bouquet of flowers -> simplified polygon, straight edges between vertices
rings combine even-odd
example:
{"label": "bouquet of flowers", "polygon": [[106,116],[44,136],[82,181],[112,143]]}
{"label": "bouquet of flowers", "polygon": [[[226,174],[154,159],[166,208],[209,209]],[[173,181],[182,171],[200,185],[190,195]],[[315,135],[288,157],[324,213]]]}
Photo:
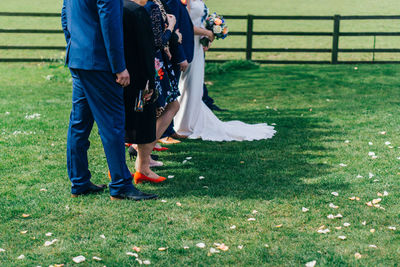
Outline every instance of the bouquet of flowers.
{"label": "bouquet of flowers", "polygon": [[[218,39],[225,39],[228,35],[228,28],[225,22],[224,18],[216,13],[213,13],[206,18],[205,23],[205,28],[213,32],[217,40]],[[203,37],[200,41],[202,45],[206,47],[209,45],[210,41],[207,37]]]}

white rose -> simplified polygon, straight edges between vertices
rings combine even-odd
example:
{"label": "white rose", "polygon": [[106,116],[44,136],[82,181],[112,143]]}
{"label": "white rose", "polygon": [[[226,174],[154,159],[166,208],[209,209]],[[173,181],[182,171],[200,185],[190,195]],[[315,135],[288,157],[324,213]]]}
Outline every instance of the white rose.
{"label": "white rose", "polygon": [[213,30],[214,34],[220,34],[222,31],[222,27],[218,25],[214,25]]}

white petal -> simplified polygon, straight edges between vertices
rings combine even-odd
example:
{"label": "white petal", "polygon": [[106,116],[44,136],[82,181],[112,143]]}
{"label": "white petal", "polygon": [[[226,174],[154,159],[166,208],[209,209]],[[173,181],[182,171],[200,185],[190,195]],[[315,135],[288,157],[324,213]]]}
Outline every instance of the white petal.
{"label": "white petal", "polygon": [[238,249],[242,250],[240,249],[243,249],[243,245],[239,245],[238,248]]}
{"label": "white petal", "polygon": [[385,131],[381,131],[380,133],[381,135],[385,135],[387,133]]}
{"label": "white petal", "polygon": [[53,233],[49,232],[44,235],[48,237],[52,236],[52,234]]}
{"label": "white petal", "polygon": [[359,253],[355,253],[355,255],[354,255],[356,259],[361,259],[362,257],[363,256]]}
{"label": "white petal", "polygon": [[387,141],[386,140],[385,145],[391,145],[391,142]]}
{"label": "white petal", "polygon": [[187,163],[187,160],[185,160],[182,162],[183,164]]}
{"label": "white petal", "polygon": [[329,219],[333,219],[336,217],[332,214],[330,214],[326,217]]}
{"label": "white petal", "polygon": [[152,263],[148,260],[144,260],[143,263],[145,265],[149,265]]}
{"label": "white petal", "polygon": [[0,248],[0,252],[5,252],[6,250],[2,248]]}
{"label": "white petal", "polygon": [[373,145],[373,143],[371,142],[369,142],[369,145]]}
{"label": "white petal", "polygon": [[383,196],[388,196],[390,194],[386,191],[384,191]]}
{"label": "white petal", "polygon": [[210,253],[214,254],[215,253],[219,253],[220,251],[214,248],[210,248]]}
{"label": "white petal", "polygon": [[168,175],[168,179],[172,179],[176,176],[173,175]]}
{"label": "white petal", "polygon": [[343,224],[345,227],[349,227],[350,225],[350,223],[347,223],[347,222]]}
{"label": "white petal", "polygon": [[350,143],[350,141],[349,140],[345,140],[345,143]]}
{"label": "white petal", "polygon": [[46,192],[48,190],[44,188],[41,188],[40,191],[42,192]]}
{"label": "white petal", "polygon": [[100,239],[101,238],[105,239],[106,238],[105,235],[101,234],[103,235],[100,235]]}
{"label": "white petal", "polygon": [[338,238],[342,240],[346,240],[346,236],[338,236]]}
{"label": "white petal", "polygon": [[375,153],[373,152],[369,152],[368,155],[371,156],[375,156]]}
{"label": "white petal", "polygon": [[206,178],[203,176],[199,176],[200,181],[201,180]]}
{"label": "white petal", "polygon": [[85,261],[86,259],[84,256],[80,255],[81,256],[74,257],[73,260],[75,263],[80,263]]}
{"label": "white petal", "polygon": [[257,219],[253,218],[249,218],[248,221],[255,221]]}
{"label": "white petal", "polygon": [[370,179],[374,177],[375,175],[370,172],[369,175],[369,177]]}
{"label": "white petal", "polygon": [[166,203],[168,201],[166,200],[161,200],[162,203]]}
{"label": "white petal", "polygon": [[186,160],[191,160],[193,158],[191,157],[186,157]]}
{"label": "white petal", "polygon": [[362,224],[363,225],[365,226],[366,225],[366,221],[363,221]]}
{"label": "white petal", "polygon": [[16,258],[21,260],[26,258],[25,257],[23,254],[19,256]]}
{"label": "white petal", "polygon": [[103,261],[102,260],[100,257],[95,256],[94,255],[93,260],[99,261]]}
{"label": "white petal", "polygon": [[309,262],[308,262],[304,265],[307,267],[314,267],[316,264],[316,260],[313,261]]}
{"label": "white petal", "polygon": [[377,248],[377,246],[372,244],[373,245],[369,245],[369,248]]}
{"label": "white petal", "polygon": [[330,202],[329,207],[334,209],[338,209],[339,207],[335,205],[332,203],[331,204]]}
{"label": "white petal", "polygon": [[259,212],[257,210],[253,210],[252,213],[253,214],[257,214]]}
{"label": "white petal", "polygon": [[131,252],[127,252],[126,255],[136,257],[137,259],[138,255],[139,254]]}
{"label": "white petal", "polygon": [[337,197],[338,195],[339,197],[339,193],[335,192],[332,192],[331,194]]}
{"label": "white petal", "polygon": [[389,226],[388,229],[391,230],[396,230],[396,227],[392,226]]}
{"label": "white petal", "polygon": [[189,249],[189,246],[185,246],[183,247],[185,250]]}
{"label": "white petal", "polygon": [[233,230],[234,229],[236,229],[236,227],[237,226],[233,225],[229,228]]}
{"label": "white petal", "polygon": [[197,242],[196,247],[201,248],[205,248],[206,245],[203,243],[198,243]]}
{"label": "white petal", "polygon": [[358,174],[356,178],[363,178],[363,176],[359,175]]}
{"label": "white petal", "polygon": [[302,212],[308,212],[310,210],[308,208],[302,207]]}
{"label": "white petal", "polygon": [[383,200],[380,198],[376,199],[374,199],[372,200],[372,204],[377,204],[381,202]]}
{"label": "white petal", "polygon": [[342,167],[347,167],[347,164],[341,163],[338,165]]}
{"label": "white petal", "polygon": [[339,214],[338,214],[333,217],[337,218],[343,218],[343,215]]}
{"label": "white petal", "polygon": [[321,229],[317,231],[318,233],[322,234],[326,234],[330,232],[330,230],[328,229]]}

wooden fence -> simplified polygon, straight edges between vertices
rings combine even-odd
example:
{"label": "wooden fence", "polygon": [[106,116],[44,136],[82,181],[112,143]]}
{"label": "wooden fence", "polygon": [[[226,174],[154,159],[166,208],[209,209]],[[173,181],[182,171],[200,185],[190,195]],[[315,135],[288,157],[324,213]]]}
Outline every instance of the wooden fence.
{"label": "wooden fence", "polygon": [[[216,48],[210,49],[210,52],[244,52],[247,60],[252,60],[259,63],[266,64],[349,64],[372,63],[376,64],[393,63],[399,64],[400,60],[392,61],[342,61],[338,60],[339,53],[400,53],[400,48],[389,48],[381,49],[375,48],[369,49],[353,48],[347,49],[339,48],[340,37],[383,36],[400,36],[400,32],[340,32],[340,22],[346,20],[400,20],[400,16],[342,16],[338,15],[332,16],[260,16],[249,15],[245,16],[224,16],[225,19],[247,21],[247,31],[234,31],[230,32],[230,36],[246,36],[246,48]],[[254,36],[325,36],[332,37],[332,48],[253,48],[253,42]],[[279,20],[286,21],[291,20],[314,21],[333,21],[333,27],[331,32],[317,32],[289,31],[285,32],[277,31],[254,31],[254,22],[258,20]],[[332,56],[330,61],[312,60],[253,60],[253,53],[257,52],[294,53],[328,53]],[[25,29],[8,29],[0,28],[0,34],[63,34],[63,30]],[[6,46],[0,44],[0,50],[64,50],[65,46],[32,46],[28,45]],[[0,12],[0,16],[37,17],[60,17],[59,13],[16,13]],[[0,62],[50,62],[55,60],[50,58],[0,58]],[[222,62],[227,60],[206,60],[209,62]]]}

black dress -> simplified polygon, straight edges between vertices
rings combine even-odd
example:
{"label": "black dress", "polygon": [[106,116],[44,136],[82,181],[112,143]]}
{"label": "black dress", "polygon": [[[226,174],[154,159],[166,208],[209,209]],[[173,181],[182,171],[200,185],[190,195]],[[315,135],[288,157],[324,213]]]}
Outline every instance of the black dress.
{"label": "black dress", "polygon": [[143,112],[134,112],[135,101],[138,96],[140,90],[145,88],[147,81],[149,81],[149,89],[155,89],[155,69],[154,65],[155,51],[155,46],[150,17],[143,7],[129,0],[124,0],[123,27],[124,25],[124,45],[126,65],[131,77],[131,81],[129,86],[124,89],[124,96],[126,120],[126,132],[125,139],[126,143],[145,144],[155,141],[156,137],[156,104],[152,101],[145,105]]}

